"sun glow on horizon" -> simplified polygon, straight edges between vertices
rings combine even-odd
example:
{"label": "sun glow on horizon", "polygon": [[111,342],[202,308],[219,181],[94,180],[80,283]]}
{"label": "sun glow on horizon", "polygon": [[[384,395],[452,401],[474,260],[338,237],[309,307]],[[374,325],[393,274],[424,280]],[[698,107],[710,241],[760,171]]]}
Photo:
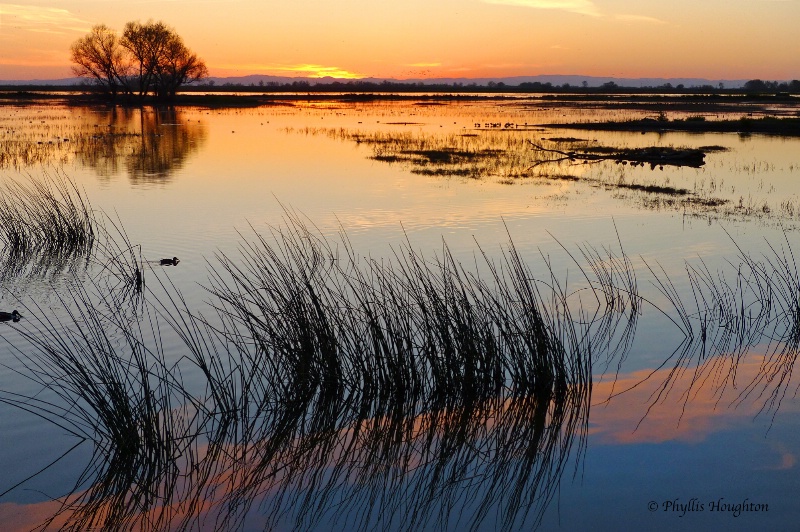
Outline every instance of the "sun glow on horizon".
{"label": "sun glow on horizon", "polygon": [[243,65],[223,65],[211,70],[216,70],[224,72],[234,72],[245,71],[249,73],[256,73],[270,75],[296,77],[318,78],[331,77],[341,79],[361,79],[367,76],[349,71],[335,66],[327,66],[316,64],[279,65],[271,64],[263,65],[257,64],[247,64]]}

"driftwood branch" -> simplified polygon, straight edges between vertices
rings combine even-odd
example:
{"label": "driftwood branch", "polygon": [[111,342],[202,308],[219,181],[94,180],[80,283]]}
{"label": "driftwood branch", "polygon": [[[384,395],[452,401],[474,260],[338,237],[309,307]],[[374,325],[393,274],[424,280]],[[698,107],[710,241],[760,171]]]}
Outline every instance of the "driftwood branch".
{"label": "driftwood branch", "polygon": [[653,170],[656,166],[664,167],[664,165],[681,166],[686,166],[698,168],[704,164],[705,151],[701,149],[689,148],[657,147],[617,149],[609,149],[597,147],[581,151],[563,151],[544,147],[529,140],[528,141],[535,150],[556,155],[555,157],[537,162],[531,168],[547,163],[558,163],[570,160],[576,164],[589,164],[604,161],[613,161],[618,164],[630,164],[634,166],[649,164]]}

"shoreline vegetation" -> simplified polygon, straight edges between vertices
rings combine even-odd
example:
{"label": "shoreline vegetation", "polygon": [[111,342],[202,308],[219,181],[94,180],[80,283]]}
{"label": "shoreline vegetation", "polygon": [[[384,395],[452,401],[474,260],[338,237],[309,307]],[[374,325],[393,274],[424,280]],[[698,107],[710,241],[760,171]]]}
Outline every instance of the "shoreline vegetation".
{"label": "shoreline vegetation", "polygon": [[757,117],[748,116],[735,119],[707,120],[704,116],[698,115],[681,119],[647,118],[635,120],[558,124],[544,124],[543,127],[556,128],[601,131],[650,132],[728,133],[751,134],[761,134],[787,136],[800,136],[800,118],[767,116]]}
{"label": "shoreline vegetation", "polygon": [[[693,216],[730,216],[796,223],[800,212],[796,197],[775,201],[757,199],[728,187],[725,195],[712,184],[672,183],[670,174],[644,173],[639,169],[662,170],[669,167],[704,168],[708,155],[727,150],[719,145],[690,146],[646,137],[647,146],[614,142],[604,146],[592,140],[559,135],[558,129],[618,131],[661,134],[666,132],[758,134],[800,138],[800,99],[780,96],[733,96],[540,94],[527,96],[476,94],[403,94],[349,93],[223,94],[179,93],[173,105],[124,105],[110,102],[97,93],[86,93],[76,89],[70,92],[49,91],[40,93],[25,91],[0,92],[0,105],[25,107],[55,103],[68,107],[107,110],[118,116],[134,115],[138,110],[152,109],[153,120],[130,126],[129,120],[119,120],[107,132],[89,128],[52,138],[38,137],[22,141],[12,134],[0,139],[0,168],[20,169],[49,161],[65,161],[74,156],[100,172],[124,166],[135,181],[168,179],[172,169],[201,145],[206,135],[201,124],[172,129],[167,137],[156,133],[157,123],[178,123],[181,108],[237,109],[272,105],[301,108],[320,102],[339,107],[398,102],[405,106],[456,106],[463,102],[485,102],[512,110],[557,111],[541,121],[565,120],[561,123],[469,122],[460,134],[425,132],[363,130],[359,128],[286,128],[299,134],[323,135],[369,148],[368,158],[388,164],[398,164],[419,175],[446,178],[490,179],[505,185],[527,182],[540,184],[575,181],[614,192],[617,198],[631,200],[647,209],[667,209]],[[554,118],[560,108],[633,110],[637,113],[619,113],[619,120],[593,122]],[[601,169],[589,175],[581,169],[593,164]]]}
{"label": "shoreline vegetation", "polygon": [[[647,101],[656,103],[667,100],[731,103],[756,102],[800,102],[800,85],[787,91],[749,90],[745,88],[722,89],[710,87],[673,88],[655,87],[600,87],[554,86],[548,83],[525,83],[515,86],[499,84],[487,85],[392,83],[347,83],[311,84],[303,82],[279,85],[199,84],[183,86],[168,103],[179,105],[200,96],[204,98],[239,95],[243,99],[305,99],[310,96],[340,98],[344,95],[374,99],[407,97],[417,99],[422,94],[431,99],[473,98],[478,99],[531,95],[544,100],[580,102],[606,98],[616,103]],[[0,99],[53,98],[67,98],[91,102],[121,105],[140,105],[144,103],[165,103],[155,98],[126,98],[122,95],[112,98],[96,86],[83,84],[78,85],[7,84],[0,80]]]}
{"label": "shoreline vegetation", "polygon": [[[393,101],[415,101],[422,105],[444,105],[451,102],[470,101],[507,101],[522,105],[561,106],[569,105],[652,111],[656,116],[633,120],[537,124],[539,127],[569,129],[640,132],[674,132],[760,134],[800,137],[800,97],[786,93],[749,93],[735,89],[698,93],[686,91],[669,92],[630,88],[623,91],[601,91],[592,88],[576,89],[569,93],[552,92],[543,95],[540,90],[522,90],[518,87],[509,87],[502,91],[487,87],[447,87],[447,92],[436,86],[394,86],[334,84],[330,86],[286,87],[259,87],[255,93],[250,86],[188,87],[170,101],[168,107],[249,108],[280,105],[287,106],[310,101],[335,101],[347,103]],[[71,106],[109,106],[126,108],[163,107],[168,105],[156,100],[126,99],[109,100],[107,96],[91,87],[25,86],[4,86],[0,83],[0,105],[29,105],[58,102]],[[686,117],[668,118],[667,112],[692,113]],[[713,114],[725,115],[738,114],[737,118],[715,118]]]}
{"label": "shoreline vegetation", "polygon": [[[484,85],[469,81],[449,83],[429,83],[395,80],[385,80],[380,82],[365,80],[339,80],[314,82],[305,78],[285,83],[273,82],[246,83],[238,82],[217,83],[209,79],[196,79],[180,86],[179,92],[250,92],[254,93],[297,92],[324,93],[329,92],[378,93],[393,92],[474,93],[551,93],[570,96],[612,94],[621,95],[631,94],[656,95],[712,95],[729,97],[738,95],[757,96],[781,96],[800,95],[800,79],[789,82],[767,82],[760,80],[750,80],[742,86],[726,88],[709,84],[686,86],[682,84],[674,85],[667,83],[655,86],[624,86],[611,81],[598,86],[580,85],[565,83],[560,85],[549,82],[523,82],[516,85],[490,81]],[[33,80],[29,83],[14,82],[13,84],[0,80],[0,90],[75,91],[96,93],[108,98],[109,94],[94,80],[87,79],[78,83],[44,83]]]}

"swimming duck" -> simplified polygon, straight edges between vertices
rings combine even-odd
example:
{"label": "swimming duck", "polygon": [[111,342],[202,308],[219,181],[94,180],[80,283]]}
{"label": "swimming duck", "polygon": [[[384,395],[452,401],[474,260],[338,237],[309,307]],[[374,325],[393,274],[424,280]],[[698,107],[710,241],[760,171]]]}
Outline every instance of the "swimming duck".
{"label": "swimming duck", "polygon": [[174,258],[169,258],[161,259],[160,261],[160,265],[165,266],[175,266],[179,263],[179,259],[176,257],[172,257]]}
{"label": "swimming duck", "polygon": [[17,310],[11,312],[0,311],[0,321],[9,321],[18,322],[21,318],[21,316]]}

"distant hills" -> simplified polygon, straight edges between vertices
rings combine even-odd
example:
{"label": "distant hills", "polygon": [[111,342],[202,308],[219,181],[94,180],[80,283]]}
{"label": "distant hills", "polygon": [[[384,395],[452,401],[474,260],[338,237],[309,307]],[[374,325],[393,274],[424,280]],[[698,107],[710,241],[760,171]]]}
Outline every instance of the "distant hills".
{"label": "distant hills", "polygon": [[517,86],[523,83],[549,83],[557,87],[566,84],[580,87],[585,80],[588,87],[598,87],[611,82],[623,87],[659,87],[668,84],[673,86],[698,87],[706,85],[718,87],[721,82],[725,88],[741,88],[748,80],[730,80],[695,78],[626,78],[571,75],[546,75],[493,78],[427,78],[405,79],[379,78],[363,78],[355,80],[328,78],[298,78],[256,75],[238,77],[208,78],[206,82],[213,81],[217,85],[231,84],[254,85],[271,83],[288,84],[295,82],[307,82],[312,85],[317,84],[329,84],[337,81],[342,83],[355,82],[367,82],[379,84],[385,82],[430,85],[452,85],[459,84],[466,86],[473,84],[480,86],[502,83],[509,86]]}
{"label": "distant hills", "polygon": [[[687,88],[709,86],[733,89],[741,88],[747,80],[741,80],[694,78],[626,78],[571,75],[546,75],[491,78],[429,78],[407,79],[378,78],[340,79],[329,77],[320,78],[288,77],[261,75],[249,75],[236,77],[210,77],[203,81],[202,85],[224,86],[229,85],[283,85],[295,83],[313,85],[324,85],[338,82],[343,84],[368,83],[380,84],[384,82],[421,85],[459,85],[467,87],[473,84],[479,86],[496,85],[517,86],[523,83],[538,83],[559,86],[566,84],[580,88],[585,82],[587,87],[598,87],[608,83],[613,83],[621,87],[637,88],[670,86],[675,87],[682,85]],[[86,81],[81,78],[65,78],[46,80],[0,80],[0,86],[74,86]]]}

